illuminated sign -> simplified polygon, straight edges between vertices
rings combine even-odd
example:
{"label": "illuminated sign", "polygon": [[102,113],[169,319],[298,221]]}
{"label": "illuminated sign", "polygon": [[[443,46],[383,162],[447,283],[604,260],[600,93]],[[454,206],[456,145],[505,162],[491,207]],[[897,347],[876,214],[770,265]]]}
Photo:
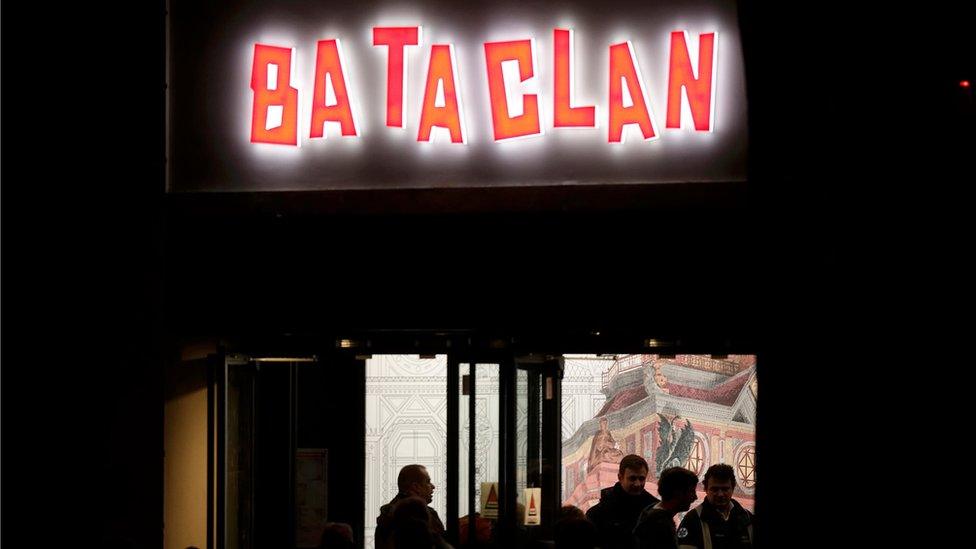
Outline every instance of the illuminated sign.
{"label": "illuminated sign", "polygon": [[[531,5],[481,2],[390,7],[383,3],[361,2],[354,7],[312,2],[264,3],[237,10],[232,0],[208,11],[194,3],[174,0],[170,15],[168,191],[242,191],[578,185],[745,180],[747,141],[745,82],[734,1],[706,0],[691,4],[677,0],[567,4],[548,14]],[[182,30],[201,18],[216,20],[209,34]]]}
{"label": "illuminated sign", "polygon": [[[509,41],[484,43],[493,137],[495,141],[542,135],[539,94],[518,94],[514,84],[533,79],[536,70],[534,38]],[[291,83],[292,48],[255,43],[251,83],[254,99],[251,142],[298,145],[297,113],[299,92]],[[681,98],[686,97],[696,131],[711,131],[714,105],[714,62],[717,44],[715,31],[698,36],[698,63],[693,63],[689,51],[687,34],[684,30],[670,33],[670,53],[668,61],[667,128],[681,128]],[[608,142],[622,143],[624,125],[638,125],[644,140],[660,137],[648,105],[646,86],[630,41],[609,46]],[[432,44],[417,136],[417,141],[429,141],[434,126],[448,129],[452,143],[465,143],[465,135],[456,61],[452,44]],[[310,138],[324,138],[324,122],[339,122],[342,136],[357,136],[338,39],[318,40],[314,77],[314,92],[311,104]],[[559,74],[553,80],[553,127],[596,127],[595,106],[572,106],[572,29],[554,29],[553,34],[553,66]],[[388,47],[386,126],[403,128],[404,47],[420,45],[421,27],[374,27],[374,44]],[[514,77],[505,78],[505,63],[514,63]],[[271,110],[278,111],[277,123],[269,124]]]}

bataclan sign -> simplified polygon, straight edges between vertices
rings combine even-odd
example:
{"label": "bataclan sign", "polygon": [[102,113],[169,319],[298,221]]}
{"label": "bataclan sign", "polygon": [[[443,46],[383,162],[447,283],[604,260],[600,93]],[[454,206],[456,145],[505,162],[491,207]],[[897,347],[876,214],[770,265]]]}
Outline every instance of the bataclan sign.
{"label": "bataclan sign", "polygon": [[[540,117],[540,94],[522,94],[517,87],[535,77],[537,68],[535,38],[516,40],[484,43],[485,64],[490,102],[492,133],[494,141],[544,135]],[[254,93],[251,142],[298,145],[298,108],[300,93],[291,83],[292,48],[255,43],[250,87]],[[682,98],[687,100],[696,131],[711,131],[714,105],[714,63],[717,47],[715,31],[699,35],[697,67],[692,63],[686,31],[670,32],[670,52],[668,56],[666,128],[680,129]],[[644,140],[660,137],[647,100],[648,96],[631,41],[610,45],[606,119],[609,143],[622,143],[624,126],[636,124]],[[451,143],[465,143],[465,128],[454,45],[450,44],[431,44],[416,139],[429,142],[434,127],[448,129]],[[309,138],[325,138],[324,123],[337,122],[343,137],[359,136],[343,65],[340,39],[331,38],[317,41],[311,102]],[[573,106],[573,32],[569,29],[554,29],[552,37],[553,51],[552,128],[596,128],[596,106]],[[404,128],[405,48],[420,45],[421,27],[376,27],[372,29],[374,45],[388,48],[385,122],[387,127]]]}
{"label": "bataclan sign", "polygon": [[362,2],[353,7],[326,3],[274,2],[239,7],[232,2],[210,6],[172,0],[169,15],[168,88],[168,188],[169,192],[311,190],[619,184],[745,180],[747,137],[744,71],[734,1],[615,2],[560,4],[551,13],[532,3],[426,2],[414,7]]}

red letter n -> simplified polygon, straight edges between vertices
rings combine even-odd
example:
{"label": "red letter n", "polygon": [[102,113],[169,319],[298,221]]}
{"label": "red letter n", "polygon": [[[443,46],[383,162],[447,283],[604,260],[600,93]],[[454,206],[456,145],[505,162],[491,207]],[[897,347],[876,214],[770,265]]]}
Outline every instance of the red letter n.
{"label": "red letter n", "polygon": [[676,31],[671,33],[670,60],[666,128],[681,128],[681,89],[685,89],[695,129],[699,131],[711,131],[713,126],[714,98],[714,78],[713,69],[717,42],[715,33],[701,34],[699,38],[699,49],[697,78],[695,75],[687,45],[686,31]]}

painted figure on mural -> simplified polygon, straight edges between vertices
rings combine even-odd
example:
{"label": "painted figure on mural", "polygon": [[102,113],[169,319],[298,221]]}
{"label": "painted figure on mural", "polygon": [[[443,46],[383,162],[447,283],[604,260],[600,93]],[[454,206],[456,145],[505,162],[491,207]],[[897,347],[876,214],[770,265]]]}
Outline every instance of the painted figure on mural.
{"label": "painted figure on mural", "polygon": [[656,363],[652,365],[653,369],[653,376],[655,384],[661,391],[665,393],[669,393],[668,385],[668,381],[667,377],[663,374],[662,370],[663,364]]}
{"label": "painted figure on mural", "polygon": [[679,426],[679,420],[684,419],[676,415],[671,421],[666,415],[659,414],[660,420],[658,428],[660,444],[656,452],[655,462],[658,476],[667,468],[686,464],[695,440],[694,430],[689,420],[684,420],[684,427]]}
{"label": "painted figure on mural", "polygon": [[587,470],[591,471],[597,464],[605,462],[610,463],[619,463],[623,456],[623,452],[617,448],[617,444],[608,427],[608,421],[606,417],[600,418],[600,426],[599,431],[595,434],[592,442],[588,461]]}

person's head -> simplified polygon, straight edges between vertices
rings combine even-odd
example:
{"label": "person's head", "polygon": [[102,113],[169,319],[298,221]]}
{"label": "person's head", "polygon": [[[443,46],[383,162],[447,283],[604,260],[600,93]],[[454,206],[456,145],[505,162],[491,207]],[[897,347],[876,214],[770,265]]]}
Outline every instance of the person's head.
{"label": "person's head", "polygon": [[[479,512],[472,515],[467,515],[459,518],[459,539],[460,547],[473,547],[486,546],[491,543],[492,535],[492,524],[491,520],[480,516]],[[470,530],[472,520],[474,524],[474,544],[471,543],[471,535]]]}
{"label": "person's head", "polygon": [[686,512],[697,498],[696,489],[699,480],[696,474],[689,470],[682,467],[671,467],[663,471],[658,481],[658,492],[663,502],[673,502],[674,509],[679,512]]}
{"label": "person's head", "polygon": [[399,473],[397,482],[399,491],[402,493],[413,495],[424,499],[428,504],[432,502],[432,495],[435,487],[432,483],[429,475],[425,467],[421,465],[413,464],[402,468]]}
{"label": "person's head", "polygon": [[648,473],[648,466],[645,459],[635,454],[629,454],[622,459],[619,465],[618,474],[618,480],[623,490],[630,495],[638,495],[644,491],[644,487]]}
{"label": "person's head", "polygon": [[429,522],[430,518],[426,502],[421,498],[417,496],[413,496],[402,499],[396,503],[392,510],[393,524],[405,522],[412,519]]}
{"label": "person's head", "polygon": [[586,518],[568,518],[556,521],[554,528],[555,549],[593,549],[599,544],[597,527]]}
{"label": "person's head", "polygon": [[575,506],[571,505],[564,505],[559,509],[559,514],[557,520],[578,519],[584,519],[585,515],[582,510]]}
{"label": "person's head", "polygon": [[329,522],[325,526],[320,539],[319,549],[351,549],[354,547],[352,527],[349,524]]}
{"label": "person's head", "polygon": [[733,468],[727,464],[716,464],[709,467],[704,476],[703,483],[706,493],[706,501],[713,506],[724,509],[731,505],[731,498],[736,482]]}
{"label": "person's head", "polygon": [[654,370],[654,378],[656,385],[662,389],[666,387],[668,382],[667,378],[659,368]]}

